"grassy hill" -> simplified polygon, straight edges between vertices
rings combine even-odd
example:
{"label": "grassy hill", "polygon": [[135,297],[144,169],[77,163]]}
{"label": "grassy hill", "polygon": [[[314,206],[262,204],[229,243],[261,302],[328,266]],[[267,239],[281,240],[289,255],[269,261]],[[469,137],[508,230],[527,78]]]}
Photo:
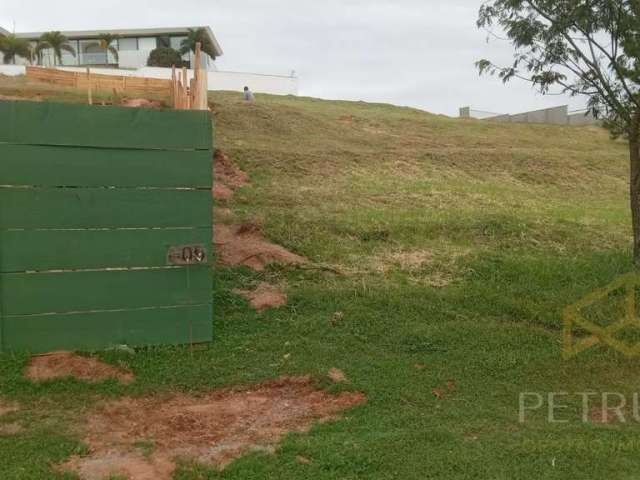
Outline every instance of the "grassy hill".
{"label": "grassy hill", "polygon": [[[343,421],[316,426],[310,433],[290,435],[274,455],[250,454],[218,473],[185,463],[175,478],[400,479],[635,478],[638,462],[637,423],[582,423],[580,397],[569,396],[560,401],[569,407],[556,413],[569,423],[548,423],[545,408],[531,413],[524,424],[517,421],[520,392],[618,392],[629,395],[640,388],[638,364],[604,348],[594,349],[566,362],[562,358],[562,309],[631,269],[626,147],[598,128],[510,125],[447,118],[412,109],[373,104],[259,95],[257,104],[245,104],[238,93],[216,93],[209,96],[215,107],[216,145],[251,176],[251,185],[238,191],[229,205],[234,215],[219,222],[262,224],[267,237],[312,261],[307,267],[271,267],[261,274],[245,268],[217,268],[215,274],[215,343],[191,351],[186,347],[139,350],[133,357],[109,352],[103,358],[130,366],[138,380],[128,387],[111,383],[87,385],[69,380],[34,386],[20,376],[26,356],[0,355],[0,393],[29,407],[22,415],[30,427],[17,436],[0,436],[0,477],[25,479],[53,475],[48,467],[81,448],[71,420],[99,398],[177,390],[202,391],[226,385],[251,383],[284,375],[313,374],[325,388],[363,391],[369,402],[348,413]],[[290,304],[278,310],[257,313],[232,291],[264,280],[286,284]],[[351,383],[332,386],[325,376],[332,367],[343,370]],[[29,88],[0,81],[0,95],[23,94]],[[65,92],[66,101],[81,98]]]}

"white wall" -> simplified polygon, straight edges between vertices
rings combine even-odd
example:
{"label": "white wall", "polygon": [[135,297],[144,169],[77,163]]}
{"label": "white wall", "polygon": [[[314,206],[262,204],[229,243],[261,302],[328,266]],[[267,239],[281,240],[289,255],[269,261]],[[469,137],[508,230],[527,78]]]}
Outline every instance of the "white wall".
{"label": "white wall", "polygon": [[[208,87],[210,91],[228,90],[242,92],[245,86],[249,86],[251,90],[257,93],[266,93],[280,95],[298,95],[299,78],[291,77],[257,74],[250,73],[215,71],[208,71]],[[145,67],[135,70],[123,70],[103,68],[92,68],[91,72],[96,74],[115,75],[167,79],[171,79],[171,69],[156,67]],[[78,67],[61,67],[62,70],[85,72],[86,68]],[[193,76],[193,70],[187,70],[189,81]]]}
{"label": "white wall", "polygon": [[24,75],[26,73],[26,69],[24,65],[0,65],[0,74],[10,76]]}
{"label": "white wall", "polygon": [[234,72],[217,71],[208,73],[209,81],[209,90],[219,90],[242,91],[246,85],[254,92],[261,93],[267,93],[279,95],[298,95],[299,79],[296,77],[290,77]]}

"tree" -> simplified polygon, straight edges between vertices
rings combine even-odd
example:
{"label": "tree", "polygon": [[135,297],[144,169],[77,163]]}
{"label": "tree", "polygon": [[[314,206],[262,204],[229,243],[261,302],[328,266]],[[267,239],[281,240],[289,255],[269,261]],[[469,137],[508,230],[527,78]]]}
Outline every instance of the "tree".
{"label": "tree", "polygon": [[31,59],[30,43],[26,40],[18,37],[14,34],[10,34],[4,35],[0,35],[0,51],[4,56],[4,64],[15,63],[16,57],[17,56],[27,59]]}
{"label": "tree", "polygon": [[67,37],[58,31],[53,31],[51,32],[47,32],[41,35],[36,53],[41,55],[41,52],[46,49],[52,49],[54,56],[54,64],[62,64],[62,52],[65,51],[75,57],[76,55],[75,49],[70,45]]}
{"label": "tree", "polygon": [[640,2],[636,0],[489,0],[481,6],[477,23],[479,27],[489,29],[498,25],[515,48],[513,65],[499,66],[486,59],[476,62],[480,73],[497,74],[505,83],[514,78],[520,78],[529,81],[542,93],[563,93],[586,96],[588,109],[596,118],[601,118],[614,137],[624,136],[628,140],[630,163],[630,202],[633,236],[633,258],[636,268],[640,266]]}
{"label": "tree", "polygon": [[184,55],[190,52],[195,52],[197,42],[201,44],[201,51],[208,55],[213,59],[217,58],[215,48],[205,28],[200,27],[196,29],[188,29],[188,37],[181,41],[180,54]]}
{"label": "tree", "polygon": [[110,52],[118,63],[119,57],[117,48],[114,45],[118,38],[118,35],[106,33],[98,36],[98,41],[87,45],[87,48],[96,46],[104,51],[105,55],[106,64],[108,64],[108,53]]}
{"label": "tree", "polygon": [[187,62],[183,61],[179,52],[172,48],[168,47],[159,47],[151,51],[147,63],[148,66],[170,68],[174,66],[181,68],[183,66],[187,66]]}

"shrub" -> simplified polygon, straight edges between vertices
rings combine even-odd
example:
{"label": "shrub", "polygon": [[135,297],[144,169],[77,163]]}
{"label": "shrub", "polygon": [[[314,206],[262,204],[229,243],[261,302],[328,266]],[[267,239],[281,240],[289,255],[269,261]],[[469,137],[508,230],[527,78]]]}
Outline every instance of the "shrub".
{"label": "shrub", "polygon": [[174,49],[169,47],[158,47],[150,52],[147,65],[153,67],[162,67],[169,68],[174,65],[179,68],[184,66],[189,67],[189,62],[184,61],[181,57],[180,53]]}

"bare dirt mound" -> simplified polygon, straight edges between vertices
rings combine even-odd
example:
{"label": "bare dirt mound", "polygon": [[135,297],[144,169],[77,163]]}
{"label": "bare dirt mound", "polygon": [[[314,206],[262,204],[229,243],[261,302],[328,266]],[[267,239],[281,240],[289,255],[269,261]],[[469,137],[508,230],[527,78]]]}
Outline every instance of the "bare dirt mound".
{"label": "bare dirt mound", "polygon": [[228,266],[234,266],[245,265],[257,271],[263,271],[265,266],[272,263],[291,264],[299,264],[306,263],[306,259],[266,240],[260,232],[258,227],[250,224],[244,225],[227,225],[219,224],[214,226],[214,240],[221,263]]}
{"label": "bare dirt mound", "polygon": [[[246,452],[258,450],[272,452],[280,439],[289,432],[307,432],[316,421],[335,420],[338,413],[365,402],[365,395],[358,393],[342,393],[336,396],[314,388],[309,377],[285,378],[248,388],[220,390],[200,397],[193,397],[180,394],[168,397],[126,398],[104,404],[85,420],[86,441],[90,447],[90,454],[85,457],[74,457],[60,468],[76,472],[84,480],[99,480],[111,475],[120,475],[133,480],[167,480],[171,478],[176,458],[187,458],[218,468],[222,468]],[[142,452],[139,445],[151,445],[152,451]]]}
{"label": "bare dirt mound", "polygon": [[244,297],[249,300],[250,304],[255,310],[260,311],[272,308],[278,308],[286,304],[288,296],[277,287],[265,282],[259,284],[255,290],[235,290],[234,292]]}
{"label": "bare dirt mound", "polygon": [[213,196],[215,200],[225,201],[232,198],[235,190],[249,184],[249,177],[245,172],[241,170],[220,150],[216,149],[214,156],[214,181]]}
{"label": "bare dirt mound", "polygon": [[25,372],[25,376],[35,382],[41,382],[55,379],[71,377],[91,383],[95,383],[110,379],[115,379],[125,384],[130,383],[135,379],[131,372],[125,371],[116,367],[105,363],[94,357],[85,357],[69,352],[56,352],[46,355],[33,357]]}
{"label": "bare dirt mound", "polygon": [[214,178],[234,190],[240,188],[249,184],[249,178],[248,174],[241,170],[220,150],[216,149],[214,156]]}

